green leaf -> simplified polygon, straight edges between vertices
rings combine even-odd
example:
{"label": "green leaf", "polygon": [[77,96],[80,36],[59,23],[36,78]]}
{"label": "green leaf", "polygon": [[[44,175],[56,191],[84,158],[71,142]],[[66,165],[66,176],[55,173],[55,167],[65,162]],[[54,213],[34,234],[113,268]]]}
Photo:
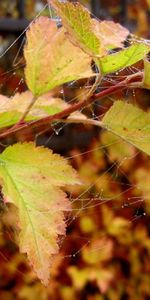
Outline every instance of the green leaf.
{"label": "green leaf", "polygon": [[102,118],[102,123],[104,127],[113,133],[119,136],[139,149],[150,155],[150,114],[145,112],[139,108],[127,103],[125,103],[121,101],[118,101],[114,103],[114,104],[105,115],[103,119]]}
{"label": "green leaf", "polygon": [[[21,117],[21,114],[17,111],[14,111],[10,112],[6,112],[0,113],[0,129],[8,127],[13,125],[17,123]],[[27,119],[30,120],[30,118]]]}
{"label": "green leaf", "polygon": [[94,75],[90,66],[91,62],[91,58],[79,48],[75,47],[69,40],[66,35],[64,28],[57,29],[56,23],[47,17],[41,17],[32,24],[27,32],[27,41],[24,52],[26,62],[25,75],[27,84],[32,93],[37,96],[41,95],[58,86],[62,84],[73,80],[77,80],[81,78],[85,78],[90,77]]}
{"label": "green leaf", "polygon": [[53,260],[53,256],[59,251],[58,240],[59,236],[65,235],[64,211],[67,211],[71,209],[70,204],[65,193],[60,189],[67,184],[79,184],[76,172],[68,164],[66,160],[60,156],[52,153],[52,151],[42,147],[37,147],[37,149],[33,143],[26,143],[22,144],[16,144],[7,148],[0,156],[0,175],[2,187],[2,192],[4,196],[4,201],[12,203],[16,205],[18,209],[20,233],[19,237],[20,251],[23,253],[27,253],[29,261],[37,275],[46,286],[48,284],[50,268]]}
{"label": "green leaf", "polygon": [[55,8],[58,14],[62,19],[62,22],[64,26],[69,34],[69,37],[72,41],[74,43],[78,46],[82,48],[84,51],[93,56],[101,55],[101,50],[103,53],[103,47],[101,47],[101,43],[99,39],[96,35],[94,31],[94,26],[91,18],[89,13],[87,9],[83,7],[80,3],[62,2],[61,2],[57,0],[49,0],[50,4]]}
{"label": "green leaf", "polygon": [[128,67],[134,64],[144,58],[146,54],[150,51],[150,46],[149,48],[146,44],[140,43],[136,43],[138,44],[133,44],[133,45],[129,47],[114,54],[107,55],[100,59],[96,59],[96,62],[100,69],[103,75],[107,74],[112,73],[124,68]]}
{"label": "green leaf", "polygon": [[149,62],[146,58],[144,61],[144,76],[142,84],[142,87],[147,88],[145,89],[150,89],[150,60]]}

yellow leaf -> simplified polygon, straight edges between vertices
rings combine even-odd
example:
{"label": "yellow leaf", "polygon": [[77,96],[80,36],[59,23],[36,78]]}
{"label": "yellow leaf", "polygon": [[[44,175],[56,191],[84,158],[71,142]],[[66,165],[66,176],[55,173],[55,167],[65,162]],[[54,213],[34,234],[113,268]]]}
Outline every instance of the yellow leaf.
{"label": "yellow leaf", "polygon": [[47,17],[41,17],[32,24],[27,32],[27,41],[24,52],[26,62],[25,75],[27,84],[32,93],[37,96],[41,95],[58,86],[62,84],[73,80],[77,80],[83,78],[91,77],[93,74],[90,64],[91,64],[91,58],[79,48],[75,47],[69,40],[66,35],[64,28],[57,29],[56,23]]}
{"label": "yellow leaf", "polygon": [[18,209],[20,233],[19,238],[20,251],[27,254],[30,263],[37,275],[46,286],[48,283],[50,272],[50,267],[53,261],[53,256],[58,253],[59,249],[58,243],[59,237],[65,235],[65,230],[64,211],[69,211],[71,207],[66,195],[66,194],[59,188],[68,184],[75,184],[79,183],[76,173],[68,164],[67,161],[60,156],[45,148],[41,147],[35,147],[33,143],[26,143],[22,144],[18,144],[8,147],[0,156],[0,176],[2,180],[2,190],[5,201],[15,204]]}

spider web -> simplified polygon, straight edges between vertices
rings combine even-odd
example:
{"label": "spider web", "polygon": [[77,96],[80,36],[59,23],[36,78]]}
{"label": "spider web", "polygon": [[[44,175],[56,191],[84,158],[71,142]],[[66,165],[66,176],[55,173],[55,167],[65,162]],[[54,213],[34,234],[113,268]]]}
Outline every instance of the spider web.
{"label": "spider web", "polygon": [[[81,130],[85,136],[90,137],[85,145],[82,143],[78,145],[72,144],[69,149],[60,149],[61,154],[65,155],[67,160],[75,166],[79,173],[83,182],[82,188],[68,188],[68,193],[72,206],[72,212],[66,216],[67,224],[67,236],[60,242],[61,252],[60,250],[61,259],[66,260],[74,258],[79,259],[83,255],[83,251],[93,244],[94,239],[99,241],[104,239],[104,243],[95,243],[91,251],[95,253],[105,251],[110,247],[107,241],[109,233],[107,231],[104,224],[104,213],[103,208],[107,207],[108,211],[113,211],[112,221],[119,217],[126,221],[134,227],[138,223],[146,223],[149,217],[147,212],[149,212],[147,202],[148,194],[146,196],[132,174],[132,170],[140,169],[142,162],[146,169],[147,157],[133,147],[129,146],[118,138],[108,141],[109,137],[103,129],[94,129],[88,126],[84,126],[64,124],[56,122],[51,131],[38,133],[35,137],[38,145],[42,145],[50,147],[59,142],[65,133],[70,134],[74,133],[76,140]],[[14,79],[16,80],[13,86],[12,91],[10,96],[12,96],[17,92],[25,89],[23,73],[24,63],[20,55],[25,41],[24,35],[28,28],[28,26],[21,35],[10,44],[0,55],[0,59],[3,60],[17,44],[19,40],[23,37],[19,49],[14,51],[14,57],[12,61],[12,67],[6,71],[2,72],[0,77],[2,78],[1,90],[4,91],[8,83]],[[94,119],[99,119],[104,115],[108,108],[118,97],[122,97],[126,101],[139,104],[139,98],[136,90],[131,91],[127,90],[116,96],[110,96],[87,107],[87,114]],[[70,104],[74,101],[82,98],[87,90],[91,88],[93,83],[89,81],[84,84],[79,82],[74,81],[61,87],[58,92],[62,99]],[[116,84],[128,74],[132,74],[141,70],[141,66],[133,66],[110,75],[105,76],[102,86],[97,87],[98,91]],[[10,240],[14,242],[14,238],[11,226],[7,228],[7,222],[5,228]],[[95,232],[97,229],[100,235],[97,239],[91,228],[87,231],[86,226],[86,221],[89,227],[95,225]],[[5,141],[6,145],[14,142],[20,139],[20,135]],[[125,144],[128,155],[122,153],[116,154],[118,147],[120,147],[120,153]],[[2,259],[8,261],[7,254],[1,250],[0,255]],[[46,4],[32,22],[48,8]],[[130,44],[134,39],[134,35],[127,39]],[[139,160],[141,161],[139,167],[135,167]],[[18,272],[25,276],[25,273],[18,269]],[[146,44],[149,44],[149,40],[143,39]],[[96,163],[95,154],[100,161]],[[49,13],[51,18],[51,9],[49,6]],[[85,109],[80,109],[81,113],[85,112]],[[61,22],[57,17],[56,22]],[[136,38],[141,43],[141,39]],[[130,164],[133,169],[130,170]]]}

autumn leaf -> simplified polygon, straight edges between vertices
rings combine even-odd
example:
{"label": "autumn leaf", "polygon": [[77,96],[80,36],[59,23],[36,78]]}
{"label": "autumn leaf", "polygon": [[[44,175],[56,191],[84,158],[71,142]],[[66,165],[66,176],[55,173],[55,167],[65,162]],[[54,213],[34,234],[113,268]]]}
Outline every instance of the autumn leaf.
{"label": "autumn leaf", "polygon": [[113,104],[113,105],[105,115],[102,121],[103,126],[108,130],[124,139],[126,141],[130,143],[139,149],[150,155],[150,114],[145,112],[139,108],[134,106],[134,105],[126,103],[122,101],[118,101]]}
{"label": "autumn leaf", "polygon": [[114,271],[110,269],[107,268],[107,269],[102,266],[100,268],[99,264],[96,268],[92,267],[87,267],[89,266],[82,268],[79,269],[79,268],[75,266],[70,266],[68,269],[68,273],[70,276],[73,283],[74,288],[78,291],[83,290],[88,283],[91,282],[96,282],[99,289],[101,293],[105,293],[109,287],[112,280],[114,276]]}
{"label": "autumn leaf", "polygon": [[[36,118],[45,116],[46,115],[52,115],[68,107],[69,106],[66,102],[61,99],[56,97],[52,97],[51,93],[48,93],[38,97],[28,114],[28,118],[30,115],[30,118],[36,117]],[[5,112],[17,111],[23,114],[25,112],[29,105],[32,101],[34,97],[34,96],[29,90],[26,91],[22,93],[16,93],[13,97],[9,98],[9,96],[3,104],[0,108],[0,113]]]}
{"label": "autumn leaf", "polygon": [[37,149],[33,143],[26,143],[22,144],[16,144],[7,148],[0,156],[0,175],[3,193],[5,202],[9,202],[15,204],[18,208],[20,232],[19,239],[20,251],[27,254],[30,263],[37,275],[44,284],[47,285],[49,279],[50,267],[53,261],[53,255],[57,254],[59,249],[58,243],[59,236],[65,236],[65,230],[64,211],[69,211],[71,207],[66,195],[60,188],[68,184],[79,184],[79,180],[76,173],[65,159],[49,150],[42,147],[37,147]]}
{"label": "autumn leaf", "polygon": [[[85,262],[90,265],[96,265],[101,264],[105,261],[109,260],[112,256],[113,246],[113,244],[111,240],[104,237],[99,239],[93,239],[90,244],[90,245],[85,246],[82,250],[82,257]],[[101,249],[101,251],[97,251],[100,249]]]}
{"label": "autumn leaf", "polygon": [[[15,124],[19,121],[31,102],[34,96],[33,95],[30,91],[27,91],[20,94],[20,93],[15,94],[14,96],[10,98],[8,97],[4,97],[0,95],[1,106],[0,107],[0,128],[4,128]],[[68,106],[65,102],[58,98],[53,98],[50,94],[46,94],[38,98],[34,105],[29,112],[25,119],[25,121],[29,121],[34,120],[50,115],[54,114],[61,111],[62,110]]]}
{"label": "autumn leaf", "polygon": [[69,37],[72,42],[79,47],[81,47],[84,51],[93,56],[99,56],[104,54],[104,48],[99,39],[96,35],[93,23],[89,13],[87,9],[83,7],[80,3],[72,3],[67,1],[65,2],[61,2],[57,0],[49,0],[50,4],[55,8],[58,14],[62,19],[62,21],[63,25],[69,34]]}
{"label": "autumn leaf", "polygon": [[[0,107],[0,128],[5,128],[12,125],[16,124],[21,118],[24,113],[27,109],[29,105],[32,101],[34,97],[34,96],[30,91],[26,91],[26,92],[16,94],[12,97],[11,98],[0,95],[1,106]],[[38,97],[34,104],[31,108],[28,114],[25,119],[26,123],[28,121],[37,120],[44,117],[55,114],[67,108],[71,105],[66,102],[60,98],[54,97],[52,97],[51,93],[48,93]],[[85,115],[78,111],[77,111],[69,115],[68,119],[74,118],[79,119],[86,119]]]}
{"label": "autumn leaf", "polygon": [[[123,163],[127,163],[127,159],[130,159],[134,156],[135,152],[135,148],[131,145],[112,133],[107,131],[103,131],[101,135],[101,142],[106,148],[108,144],[111,147],[108,147],[109,160],[112,161],[110,162],[115,161],[120,162],[120,167],[121,167],[125,164]],[[131,160],[129,161],[129,165],[131,165]],[[125,160],[124,162],[124,158],[126,158]]]}
{"label": "autumn leaf", "polygon": [[124,48],[123,43],[126,39],[129,34],[129,30],[119,24],[112,21],[107,21],[107,20],[100,22],[95,19],[92,19],[92,20],[94,27],[94,31],[97,36],[102,44],[109,49],[110,48]]}
{"label": "autumn leaf", "polygon": [[91,62],[91,58],[79,48],[74,46],[69,40],[66,35],[64,28],[57,29],[56,23],[47,17],[40,17],[32,24],[27,32],[27,42],[24,51],[26,62],[25,74],[27,85],[34,95],[39,96],[62,84],[73,80],[77,80],[81,78],[86,78],[90,77],[94,75],[90,66]]}

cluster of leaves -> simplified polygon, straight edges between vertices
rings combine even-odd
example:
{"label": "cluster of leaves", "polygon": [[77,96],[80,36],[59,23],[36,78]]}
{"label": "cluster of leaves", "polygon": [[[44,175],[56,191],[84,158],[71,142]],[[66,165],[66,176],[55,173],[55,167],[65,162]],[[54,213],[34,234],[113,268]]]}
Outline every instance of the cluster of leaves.
{"label": "cluster of leaves", "polygon": [[[27,40],[24,51],[26,63],[25,72],[26,84],[30,90],[20,94],[16,94],[12,99],[1,95],[0,124],[1,132],[0,137],[2,138],[29,126],[37,127],[43,124],[48,124],[55,121],[78,122],[100,126],[119,136],[146,153],[150,155],[150,145],[149,141],[150,129],[150,122],[149,113],[143,111],[139,108],[122,101],[116,101],[101,120],[96,121],[87,119],[83,114],[74,112],[95,101],[95,98],[101,98],[120,89],[137,87],[150,89],[150,63],[146,57],[149,51],[149,45],[137,39],[127,48],[123,48],[123,43],[129,34],[128,30],[119,25],[109,21],[100,22],[91,18],[89,12],[78,3],[74,4],[69,2],[63,3],[54,0],[50,1],[62,20],[63,27],[57,28],[56,23],[47,17],[40,17],[32,24],[26,34]],[[50,267],[54,254],[58,253],[58,243],[60,236],[65,234],[64,212],[70,210],[70,204],[61,188],[69,184],[79,184],[80,182],[76,173],[63,158],[42,147],[37,147],[32,143],[24,143],[8,147],[0,156],[0,175],[4,202],[14,203],[18,209],[19,220],[17,224],[19,228],[19,243],[21,252],[27,253],[29,261],[37,275],[46,286],[48,284]],[[82,102],[71,105],[65,103],[60,99],[52,97],[49,92],[62,84],[75,80],[97,77],[95,83]],[[94,94],[97,87],[101,85],[101,80],[107,75],[131,66],[142,60],[144,64],[143,70],[127,77],[122,81],[98,94]],[[97,68],[99,73],[95,73],[91,66],[93,62]],[[118,46],[120,51],[112,53]],[[27,178],[26,183],[23,178]],[[96,273],[93,278],[96,279]]]}
{"label": "cluster of leaves", "polygon": [[[74,157],[71,161],[78,171],[81,179],[86,184],[77,187],[68,187],[67,190],[72,193],[75,222],[70,222],[69,231],[61,251],[55,258],[51,270],[51,280],[49,286],[45,289],[28,267],[25,258],[19,255],[15,246],[8,237],[1,235],[0,243],[1,245],[1,269],[0,273],[1,281],[0,285],[1,289],[1,300],[5,299],[30,300],[37,296],[38,298],[48,300],[49,298],[53,300],[85,299],[90,300],[119,300],[125,297],[132,300],[144,300],[149,298],[150,294],[149,286],[150,282],[149,273],[150,245],[150,241],[148,225],[149,221],[149,216],[137,215],[137,222],[133,217],[137,212],[140,206],[138,200],[136,204],[135,199],[145,198],[145,212],[149,213],[149,201],[146,197],[150,194],[148,182],[143,184],[142,180],[149,177],[149,161],[147,155],[140,153],[137,156],[136,149],[110,133],[104,132],[97,137],[93,139],[91,144],[86,150],[86,155],[75,149],[69,154]],[[15,229],[15,225],[14,215],[10,206],[8,211],[3,218],[3,226],[8,229],[4,232],[12,236],[11,230]],[[109,165],[118,162],[117,166],[111,172],[107,172]],[[4,256],[7,257],[8,261],[4,261]],[[12,292],[8,292],[8,287]],[[105,158],[107,154],[107,163]],[[84,194],[81,198],[81,193]],[[126,175],[128,179],[127,184]]]}

